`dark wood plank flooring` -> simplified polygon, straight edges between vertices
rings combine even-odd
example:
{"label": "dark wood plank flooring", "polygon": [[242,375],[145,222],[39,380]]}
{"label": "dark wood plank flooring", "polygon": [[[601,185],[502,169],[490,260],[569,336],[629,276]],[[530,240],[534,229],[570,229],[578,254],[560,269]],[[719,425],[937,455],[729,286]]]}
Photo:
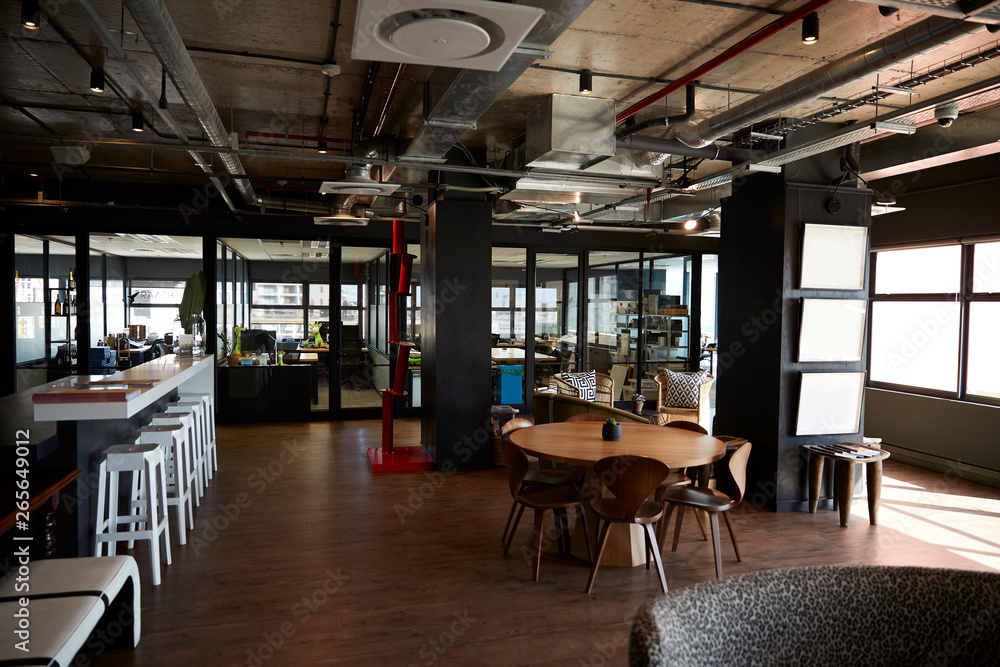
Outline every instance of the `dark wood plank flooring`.
{"label": "dark wood plank flooring", "polygon": [[[74,665],[120,666],[287,665],[625,665],[628,630],[637,605],[660,594],[654,569],[601,568],[591,596],[583,593],[588,571],[582,561],[544,555],[539,583],[531,582],[531,567],[518,549],[530,543],[530,519],[522,523],[510,556],[503,558],[500,537],[510,503],[504,469],[448,475],[433,473],[371,475],[364,450],[380,442],[379,422],[362,422],[224,426],[218,429],[220,469],[196,513],[196,529],[182,548],[173,536],[173,564],[164,568],[162,586],[142,585],[142,639],[137,650],[105,649],[95,641]],[[745,562],[737,564],[730,544],[723,542],[725,576],[787,566],[870,563],[1000,570],[1000,490],[898,464],[887,461],[879,527],[869,527],[865,499],[856,498],[851,526],[842,529],[834,512],[774,514],[745,506],[735,517]],[[663,557],[669,585],[673,591],[715,577],[711,549],[689,520],[677,553]],[[416,442],[420,423],[411,419],[397,424],[397,442]],[[132,551],[148,580],[147,549],[142,544]]]}

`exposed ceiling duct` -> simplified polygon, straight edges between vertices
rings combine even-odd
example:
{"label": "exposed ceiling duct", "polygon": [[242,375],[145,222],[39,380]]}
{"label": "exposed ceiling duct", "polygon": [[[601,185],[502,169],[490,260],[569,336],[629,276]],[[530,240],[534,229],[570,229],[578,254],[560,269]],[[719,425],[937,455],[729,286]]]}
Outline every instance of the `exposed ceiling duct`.
{"label": "exposed ceiling duct", "polygon": [[549,47],[590,4],[592,0],[533,0],[513,3],[545,10],[544,19],[538,22],[502,67],[495,73],[437,68],[427,83],[425,101],[410,113],[409,117],[418,119],[419,125],[412,139],[399,156],[405,160],[442,162],[446,154],[468,130],[474,129],[478,120],[537,59],[547,57]]}
{"label": "exposed ceiling duct", "polygon": [[935,18],[931,18],[893,34],[874,44],[865,47],[713,117],[696,123],[692,122],[668,126],[666,138],[677,139],[692,147],[705,147],[720,137],[762,121],[798,104],[806,102],[885,69],[896,63],[907,60],[964,37],[983,28],[982,24],[968,23],[961,20]]}
{"label": "exposed ceiling duct", "polygon": [[[229,146],[229,136],[184,44],[163,0],[124,0],[137,25],[187,105],[203,129],[211,145],[218,147]],[[238,157],[230,154],[221,154],[220,159],[226,170],[232,177],[233,182],[246,204],[257,204],[257,198]]]}

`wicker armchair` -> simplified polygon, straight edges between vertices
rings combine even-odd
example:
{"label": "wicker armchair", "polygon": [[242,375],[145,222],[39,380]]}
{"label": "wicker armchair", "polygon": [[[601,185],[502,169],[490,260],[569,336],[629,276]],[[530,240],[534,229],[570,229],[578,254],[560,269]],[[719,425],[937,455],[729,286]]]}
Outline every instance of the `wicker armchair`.
{"label": "wicker armchair", "polygon": [[[596,385],[596,394],[594,402],[609,406],[613,406],[614,381],[610,375],[599,373],[595,373]],[[563,380],[561,373],[557,373],[552,378],[558,393],[563,395],[579,397],[579,392],[577,388]]]}
{"label": "wicker armchair", "polygon": [[[665,424],[671,421],[689,421],[697,423],[707,430],[711,431],[711,421],[710,390],[714,377],[710,376],[699,388],[698,408],[673,407],[666,404],[666,375],[662,373],[653,378],[657,385],[657,410],[661,424]],[[691,373],[682,373],[686,375],[691,375]]]}

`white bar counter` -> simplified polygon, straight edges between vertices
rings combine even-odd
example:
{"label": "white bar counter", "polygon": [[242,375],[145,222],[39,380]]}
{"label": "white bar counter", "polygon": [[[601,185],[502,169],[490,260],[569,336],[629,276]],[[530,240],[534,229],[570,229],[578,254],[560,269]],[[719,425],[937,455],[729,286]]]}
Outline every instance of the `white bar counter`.
{"label": "white bar counter", "polygon": [[102,401],[43,403],[34,403],[34,419],[39,422],[58,421],[82,421],[128,419],[167,396],[183,384],[185,391],[213,393],[215,359],[214,355],[186,357],[175,355],[165,355],[130,369],[107,376],[86,376],[71,378],[50,383],[49,391],[61,387],[70,388],[72,382],[101,381],[107,382],[112,381],[123,385],[136,384],[137,394],[123,401]]}

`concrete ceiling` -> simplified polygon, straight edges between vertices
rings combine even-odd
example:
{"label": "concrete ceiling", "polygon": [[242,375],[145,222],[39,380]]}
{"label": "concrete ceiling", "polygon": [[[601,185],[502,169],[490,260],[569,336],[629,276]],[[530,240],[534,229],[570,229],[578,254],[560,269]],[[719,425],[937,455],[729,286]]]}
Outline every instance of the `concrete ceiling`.
{"label": "concrete ceiling", "polygon": [[[257,194],[325,205],[315,193],[320,181],[342,178],[345,165],[335,157],[348,151],[353,129],[363,137],[371,135],[385,110],[382,133],[399,152],[416,131],[425,82],[442,76],[427,66],[378,65],[351,59],[357,3],[351,0],[303,0],[295,3],[169,0],[167,8],[225,127],[239,137],[239,157]],[[51,10],[38,31],[21,28],[17,1],[1,3],[0,22],[7,44],[0,52],[0,165],[3,181],[2,195],[8,204],[43,189],[47,199],[66,198],[61,186],[94,181],[121,183],[120,198],[127,201],[132,183],[169,188],[159,205],[196,205],[209,180],[128,72],[135,72],[154,99],[160,96],[161,66],[129,12],[117,0],[63,0],[44,4]],[[751,0],[705,4],[698,0],[649,0],[625,3],[614,0],[579,1],[586,8],[548,47],[548,58],[537,57],[460,138],[480,167],[512,168],[511,156],[525,133],[525,113],[552,93],[578,94],[580,69],[594,71],[594,95],[613,100],[618,113],[663,87],[663,82],[681,76],[804,3],[796,1]],[[889,18],[881,16],[876,5],[848,0],[834,0],[820,9],[820,41],[810,47],[801,42],[798,22],[700,77],[695,120],[709,117],[922,20],[928,17],[910,2]],[[970,36],[781,112],[782,117],[806,118],[843,100],[870,93],[875,83],[894,84],[974,53],[997,49],[997,36],[982,29]],[[984,61],[914,88],[912,95],[891,94],[876,107],[866,104],[830,119],[842,123],[860,121],[1000,76],[1000,58]],[[193,144],[204,145],[203,129],[168,78],[166,89],[167,113]],[[635,115],[637,121],[683,112],[684,94],[680,90]],[[127,64],[110,55],[84,8],[90,5],[127,55]],[[90,155],[84,167],[59,162],[50,149],[54,145],[85,145]],[[729,162],[689,160],[687,180],[702,178],[730,166]],[[404,179],[403,197],[419,190],[427,169],[398,169],[393,180]],[[318,155],[314,140],[259,137],[255,133],[325,137],[330,141],[330,154]],[[89,90],[91,66],[104,67],[108,81],[104,94]],[[998,103],[993,97],[963,104],[963,114],[973,114]],[[214,174],[223,174],[218,154],[206,151],[200,154]],[[142,111],[146,130],[141,135],[130,130],[132,111]],[[260,212],[239,199],[231,185],[227,190],[241,214]],[[342,73],[331,79],[319,70],[327,61],[335,61]],[[210,197],[207,206],[225,212],[222,200]],[[484,90],[496,74],[481,72]],[[668,169],[665,183],[685,172]],[[662,137],[661,127],[642,134]],[[925,111],[919,123],[935,122]],[[961,118],[951,130],[961,132]]]}

